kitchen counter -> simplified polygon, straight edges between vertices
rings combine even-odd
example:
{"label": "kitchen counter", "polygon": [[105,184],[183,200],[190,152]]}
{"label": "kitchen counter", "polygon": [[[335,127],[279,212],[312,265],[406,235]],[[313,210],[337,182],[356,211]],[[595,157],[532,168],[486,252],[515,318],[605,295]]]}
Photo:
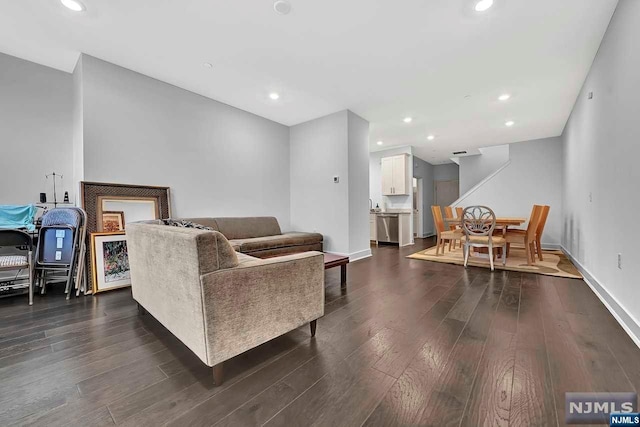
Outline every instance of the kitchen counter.
{"label": "kitchen counter", "polygon": [[373,215],[388,214],[395,214],[410,215],[413,213],[409,211],[400,211],[389,210],[382,212],[383,211],[377,212],[371,212],[369,213]]}

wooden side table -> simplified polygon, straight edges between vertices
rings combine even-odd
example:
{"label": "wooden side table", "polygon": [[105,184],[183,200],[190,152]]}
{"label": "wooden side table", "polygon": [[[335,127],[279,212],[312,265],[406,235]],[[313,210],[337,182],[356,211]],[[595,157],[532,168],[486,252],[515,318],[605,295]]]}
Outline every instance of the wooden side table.
{"label": "wooden side table", "polygon": [[340,266],[341,270],[341,287],[346,287],[347,277],[347,265],[349,262],[349,257],[347,256],[332,254],[328,253],[324,253],[324,266],[325,270],[331,268]]}

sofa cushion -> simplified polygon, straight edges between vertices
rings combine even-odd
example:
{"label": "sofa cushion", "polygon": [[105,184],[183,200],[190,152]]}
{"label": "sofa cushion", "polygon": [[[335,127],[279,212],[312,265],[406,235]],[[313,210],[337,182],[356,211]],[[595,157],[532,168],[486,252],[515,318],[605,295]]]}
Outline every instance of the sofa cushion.
{"label": "sofa cushion", "polygon": [[285,234],[261,237],[256,238],[236,239],[230,240],[229,243],[235,248],[241,252],[248,252],[285,247],[309,245],[323,242],[323,238],[322,234],[314,233],[290,232]]}
{"label": "sofa cushion", "polygon": [[282,233],[276,217],[229,217],[227,218],[214,218],[218,230],[230,240],[256,238],[268,236],[281,235]]}

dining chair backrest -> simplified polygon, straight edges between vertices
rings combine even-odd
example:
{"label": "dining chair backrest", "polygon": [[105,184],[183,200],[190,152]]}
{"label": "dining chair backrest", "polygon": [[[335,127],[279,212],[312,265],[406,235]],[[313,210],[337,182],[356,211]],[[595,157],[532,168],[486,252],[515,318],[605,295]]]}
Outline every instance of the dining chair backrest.
{"label": "dining chair backrest", "polygon": [[455,208],[456,212],[456,216],[457,218],[461,218],[463,215],[464,208],[462,207],[457,207]]}
{"label": "dining chair backrest", "polygon": [[453,216],[453,211],[451,206],[445,206],[444,208],[445,214],[445,218],[452,218]]}
{"label": "dining chair backrest", "polygon": [[471,206],[464,209],[462,217],[462,228],[467,236],[491,236],[496,224],[496,217],[494,212],[489,208],[485,206]]}
{"label": "dining chair backrest", "polygon": [[[453,211],[451,206],[446,206],[444,207],[445,213],[445,218],[453,218]],[[455,223],[449,222],[449,226],[450,230],[456,230],[456,228],[457,228]]]}
{"label": "dining chair backrest", "polygon": [[445,231],[445,226],[444,221],[442,215],[441,207],[439,206],[433,206],[431,207],[434,220],[434,222],[437,233],[440,233]]}
{"label": "dining chair backrest", "polygon": [[550,208],[550,206],[546,205],[542,206],[542,210],[539,218],[536,230],[536,235],[540,237],[537,238],[541,238],[546,223]]}
{"label": "dining chair backrest", "polygon": [[534,205],[532,209],[531,215],[529,221],[526,232],[527,235],[531,236],[531,238],[535,238],[535,234],[542,214],[543,206],[539,205]]}

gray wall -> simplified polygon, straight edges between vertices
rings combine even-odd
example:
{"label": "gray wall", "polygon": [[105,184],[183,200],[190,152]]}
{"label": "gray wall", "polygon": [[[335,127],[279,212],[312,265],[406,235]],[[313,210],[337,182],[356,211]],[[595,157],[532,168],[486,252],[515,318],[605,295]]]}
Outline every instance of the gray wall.
{"label": "gray wall", "polygon": [[63,175],[63,182],[57,181],[58,196],[61,200],[65,191],[69,191],[73,198],[72,159],[71,151],[72,143],[72,78],[69,74],[0,53],[0,204],[24,204],[38,202],[39,192],[46,192],[49,200],[53,200],[53,184],[51,179],[47,180],[44,176],[54,171]]}
{"label": "gray wall", "polygon": [[562,201],[561,193],[562,183],[562,161],[563,151],[562,142],[559,137],[510,144],[509,149],[511,163],[473,192],[461,195],[461,199],[455,206],[485,205],[492,208],[499,217],[518,217],[529,218],[533,204],[549,205],[551,207],[542,239],[543,245],[556,248],[560,245]]}
{"label": "gray wall", "polygon": [[348,157],[349,223],[349,254],[356,259],[370,254],[369,205],[368,199],[369,193],[369,122],[352,112],[348,110]]}
{"label": "gray wall", "polygon": [[459,166],[454,163],[435,165],[433,168],[433,181],[442,181],[459,180]]}
{"label": "gray wall", "polygon": [[[370,254],[369,239],[368,196],[368,122],[347,110],[346,110],[293,126],[290,131],[291,156],[290,163],[291,197],[291,219],[293,228],[321,233],[325,236],[324,251],[347,255],[356,259]],[[334,183],[333,176],[339,176],[339,183]]]}
{"label": "gray wall", "polygon": [[73,87],[72,90],[73,103],[72,116],[72,147],[73,169],[73,182],[75,185],[75,199],[80,201],[80,189],[79,182],[84,180],[84,138],[83,97],[83,81],[82,64],[84,59],[80,56],[75,67],[72,78]]}
{"label": "gray wall", "polygon": [[423,206],[421,206],[423,222],[423,235],[428,236],[434,234],[435,231],[431,206],[434,200],[434,174],[436,167],[425,161],[415,156],[413,158],[413,174],[414,178],[422,178],[423,186]]}
{"label": "gray wall", "polygon": [[[564,146],[564,178],[563,195],[564,201],[562,245],[583,267],[590,276],[590,281],[637,339],[640,335],[640,306],[636,303],[640,298],[638,279],[640,275],[640,264],[637,259],[638,230],[636,226],[640,205],[638,194],[640,146],[640,128],[638,100],[640,96],[640,50],[637,45],[640,38],[640,2],[636,0],[620,0],[590,71],[563,134]],[[622,253],[622,270],[617,267],[617,256]],[[588,99],[588,92],[593,92],[593,99]]]}
{"label": "gray wall", "polygon": [[502,146],[489,147],[481,149],[482,154],[478,155],[459,158],[459,179],[460,197],[468,191],[502,166],[509,160],[509,145],[500,145]]}
{"label": "gray wall", "polygon": [[233,216],[272,215],[277,217],[284,230],[290,227],[289,148],[289,128],[271,121],[89,56],[82,55],[82,68],[84,175],[85,180],[171,186],[174,216]]}
{"label": "gray wall", "polygon": [[[290,127],[290,139],[291,221],[294,229],[319,232],[325,236],[324,247],[326,251],[344,254],[349,254],[348,171],[348,114],[346,110]],[[339,176],[341,181],[337,184],[333,182],[333,176]]]}

